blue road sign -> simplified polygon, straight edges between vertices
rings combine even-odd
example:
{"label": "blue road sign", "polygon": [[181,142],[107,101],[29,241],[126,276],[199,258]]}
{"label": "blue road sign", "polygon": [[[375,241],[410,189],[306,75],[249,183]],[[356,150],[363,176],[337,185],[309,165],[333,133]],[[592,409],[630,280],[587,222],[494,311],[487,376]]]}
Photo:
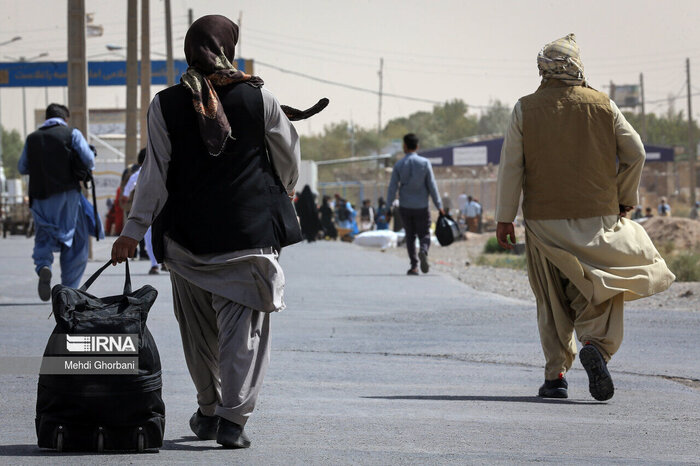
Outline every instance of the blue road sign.
{"label": "blue road sign", "polygon": [[[67,62],[0,62],[0,87],[62,87],[67,86]],[[88,86],[99,86],[126,85],[126,61],[88,61]],[[155,60],[151,62],[152,84],[161,85],[167,84],[165,60]],[[179,83],[179,78],[187,70],[187,63],[183,60],[174,60],[175,81]],[[239,69],[247,73],[252,73],[253,61],[237,58],[234,65]]]}

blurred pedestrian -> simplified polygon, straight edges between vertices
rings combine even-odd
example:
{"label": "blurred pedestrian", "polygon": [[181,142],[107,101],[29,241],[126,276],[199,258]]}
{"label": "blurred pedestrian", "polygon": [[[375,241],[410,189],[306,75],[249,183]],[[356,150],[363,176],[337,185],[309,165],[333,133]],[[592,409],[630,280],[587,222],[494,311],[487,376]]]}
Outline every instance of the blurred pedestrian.
{"label": "blurred pedestrian", "polygon": [[475,201],[471,195],[467,197],[467,201],[464,209],[464,214],[469,232],[477,233],[479,230],[479,219],[480,205]]}
{"label": "blurred pedestrian", "polygon": [[321,224],[324,232],[324,236],[333,240],[337,239],[338,233],[335,225],[334,218],[335,214],[331,205],[330,198],[328,195],[323,196],[322,204],[319,210],[320,214]]}
{"label": "blurred pedestrian", "polygon": [[[387,199],[393,203],[398,190],[400,206],[400,213],[406,233],[406,242],[410,265],[407,275],[418,275],[418,263],[420,259],[421,272],[425,273],[429,272],[428,252],[430,245],[430,227],[431,221],[429,209],[429,199],[431,197],[435,206],[443,215],[444,212],[430,161],[417,154],[419,139],[415,134],[409,133],[403,137],[403,149],[405,156],[395,164],[388,189]],[[415,244],[417,236],[420,245],[418,256],[416,258]]]}
{"label": "blurred pedestrian", "polygon": [[303,237],[309,242],[315,242],[322,227],[315,201],[315,197],[309,185],[305,185],[296,204],[296,210],[299,217]]}
{"label": "blurred pedestrian", "polygon": [[39,129],[28,135],[18,165],[19,173],[29,176],[29,200],[36,230],[33,257],[36,272],[39,276],[38,293],[41,300],[48,301],[51,296],[51,287],[53,252],[60,252],[61,282],[65,287],[78,288],[88,260],[89,238],[89,228],[84,206],[78,178],[74,175],[76,169],[94,170],[94,153],[79,130],[68,126],[70,113],[67,107],[52,102],[46,109],[45,120]]}
{"label": "blurred pedestrian", "polygon": [[[129,215],[133,201],[135,189],[144,159],[145,159],[146,149],[142,148],[137,157],[137,163],[132,165],[129,170],[130,174],[122,190],[122,195],[120,201],[126,221]],[[153,258],[148,254],[145,239],[148,234],[147,234],[140,240],[138,250],[139,251],[135,252],[134,259],[138,258],[141,260],[151,260],[153,263]],[[157,274],[157,265],[154,272],[152,267],[150,274]]]}
{"label": "blurred pedestrian", "polygon": [[664,217],[668,217],[671,216],[671,207],[667,202],[666,198],[662,197],[658,206],[657,210],[659,215]]}
{"label": "blurred pedestrian", "polygon": [[[131,206],[137,189],[139,189],[139,178],[145,158],[147,152],[146,148],[142,148],[137,157],[137,161],[138,169],[130,178],[125,187],[124,196],[129,200],[127,205]],[[149,227],[139,244],[145,253],[145,257],[150,261],[150,268],[148,273],[151,275],[159,274],[160,265],[157,260],[153,251],[152,242],[152,229]],[[163,270],[167,270],[167,269],[163,263]]]}
{"label": "blurred pedestrian", "polygon": [[452,208],[452,201],[448,193],[449,192],[444,192],[441,199],[444,211],[449,215]]}
{"label": "blurred pedestrian", "polygon": [[477,232],[480,233],[483,231],[483,208],[478,199],[474,198],[473,202],[476,206],[477,212]]}
{"label": "blurred pedestrian", "polygon": [[344,199],[337,194],[336,193],[335,207],[335,211],[337,222],[338,228],[348,229],[352,230],[352,218],[354,211],[351,206],[350,202]]}
{"label": "blurred pedestrian", "polygon": [[632,215],[632,220],[638,220],[644,217],[644,216],[641,205],[637,205]]}
{"label": "blurred pedestrian", "polygon": [[375,222],[377,230],[386,230],[388,229],[390,213],[389,209],[383,197],[378,198],[378,206],[376,210]]}
{"label": "blurred pedestrian", "polygon": [[366,231],[373,230],[374,226],[375,214],[374,209],[371,205],[371,201],[368,199],[362,200],[362,205],[360,211],[360,224],[359,231]]}
{"label": "blurred pedestrian", "polygon": [[695,202],[695,203],[691,209],[689,217],[692,219],[696,220],[700,219],[700,202]]}

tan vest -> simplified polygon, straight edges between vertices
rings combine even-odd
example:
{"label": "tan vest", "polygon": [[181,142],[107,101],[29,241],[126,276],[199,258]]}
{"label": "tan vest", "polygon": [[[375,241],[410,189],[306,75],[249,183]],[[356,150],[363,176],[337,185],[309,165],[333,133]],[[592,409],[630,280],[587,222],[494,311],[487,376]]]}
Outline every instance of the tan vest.
{"label": "tan vest", "polygon": [[551,79],[541,85],[536,92],[520,99],[523,119],[524,176],[523,191],[523,211],[525,219],[573,219],[609,215],[619,213],[616,177],[616,164],[617,150],[613,115],[608,96],[598,91],[580,86],[569,86],[558,80]]}

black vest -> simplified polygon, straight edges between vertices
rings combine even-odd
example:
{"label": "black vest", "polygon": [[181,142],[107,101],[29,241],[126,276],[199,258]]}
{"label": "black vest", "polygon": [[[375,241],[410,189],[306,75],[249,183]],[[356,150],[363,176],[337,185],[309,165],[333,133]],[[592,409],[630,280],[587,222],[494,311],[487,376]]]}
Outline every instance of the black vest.
{"label": "black vest", "polygon": [[79,183],[72,174],[71,165],[71,159],[76,156],[72,148],[72,129],[62,125],[58,124],[53,126],[43,127],[27,136],[26,147],[29,170],[29,194],[30,200],[37,199],[45,199],[54,194],[71,190],[79,190]]}
{"label": "black vest", "polygon": [[260,89],[242,83],[218,89],[219,97],[230,123],[235,141],[229,140],[220,156],[209,155],[201,137],[190,93],[181,85],[175,85],[158,94],[172,149],[171,159],[167,176],[168,201],[153,225],[153,247],[157,260],[163,261],[163,238],[165,234],[195,254],[220,253],[256,248],[273,247],[278,251],[283,247],[301,241],[301,233],[294,209],[284,187],[274,171],[266,150],[263,101]]}

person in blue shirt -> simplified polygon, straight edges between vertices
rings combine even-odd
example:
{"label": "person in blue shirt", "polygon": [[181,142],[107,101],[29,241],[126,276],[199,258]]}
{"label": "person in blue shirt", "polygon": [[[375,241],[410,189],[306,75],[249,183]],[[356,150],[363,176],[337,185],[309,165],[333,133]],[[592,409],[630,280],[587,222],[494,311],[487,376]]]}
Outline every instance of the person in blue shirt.
{"label": "person in blue shirt", "polygon": [[28,136],[18,164],[20,174],[29,175],[29,198],[36,229],[33,257],[36,272],[39,276],[38,293],[43,302],[50,300],[53,252],[60,252],[61,284],[77,289],[87,264],[89,244],[89,220],[85,215],[82,195],[78,181],[73,175],[72,164],[80,163],[92,171],[94,167],[94,154],[88,143],[78,129],[69,128],[67,123],[70,115],[68,107],[53,103],[46,108],[46,120],[39,129]]}
{"label": "person in blue shirt", "polygon": [[[409,133],[403,137],[403,150],[406,156],[395,164],[388,189],[387,201],[392,203],[396,197],[397,189],[399,196],[399,210],[406,234],[406,242],[411,268],[407,271],[407,275],[418,275],[418,260],[420,260],[421,271],[426,274],[429,270],[428,253],[430,242],[430,227],[431,221],[429,209],[429,197],[443,216],[444,212],[430,161],[417,154],[419,139],[415,134]],[[416,236],[419,240],[420,247],[417,259],[415,248]]]}

